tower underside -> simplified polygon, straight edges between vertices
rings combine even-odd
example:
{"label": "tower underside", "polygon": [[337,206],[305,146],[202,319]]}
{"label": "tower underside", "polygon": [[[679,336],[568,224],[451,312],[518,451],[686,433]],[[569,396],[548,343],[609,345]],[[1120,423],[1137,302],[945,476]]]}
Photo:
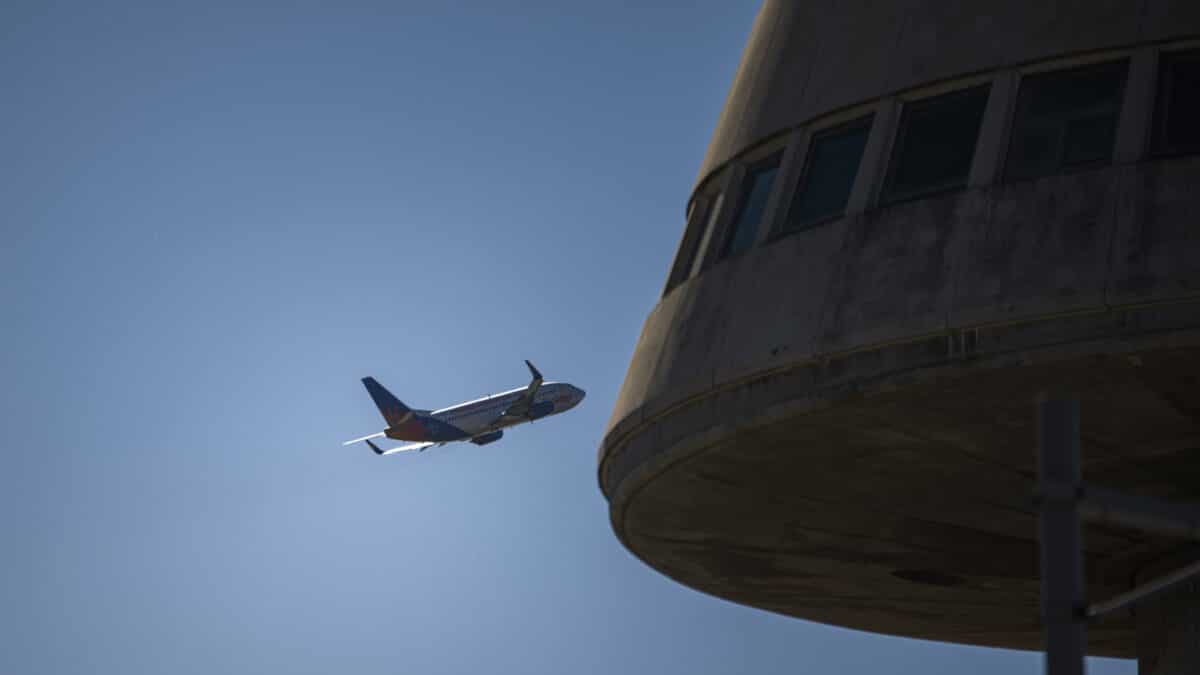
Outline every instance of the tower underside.
{"label": "tower underside", "polygon": [[[678,406],[629,438],[605,464],[613,526],[627,547],[647,563],[681,583],[729,600],[793,616],[869,631],[927,639],[1023,649],[1040,649],[1037,507],[1032,497],[1036,471],[1034,399],[1040,391],[1071,391],[1082,400],[1084,481],[1134,494],[1179,500],[1200,492],[1200,321],[1188,329],[1130,334],[1121,327],[1197,308],[1180,306],[1070,319],[1077,323],[1111,325],[1109,339],[1069,342],[1042,350],[1020,350],[1020,334],[1040,327],[1022,326],[978,333],[976,353],[951,356],[944,337],[835,358],[771,374]],[[1129,588],[1140,570],[1179,550],[1179,542],[1108,527],[1088,526],[1084,532],[1089,598],[1105,599]],[[1133,658],[1136,642],[1131,613],[1123,612],[1089,628],[1089,653]]]}

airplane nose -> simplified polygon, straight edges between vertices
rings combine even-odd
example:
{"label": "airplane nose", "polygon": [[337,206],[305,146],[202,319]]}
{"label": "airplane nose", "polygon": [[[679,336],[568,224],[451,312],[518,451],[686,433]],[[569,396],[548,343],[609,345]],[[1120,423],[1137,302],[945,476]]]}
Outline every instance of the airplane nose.
{"label": "airplane nose", "polygon": [[576,397],[577,402],[582,400],[586,395],[586,392],[582,389],[577,387],[573,387],[575,391]]}

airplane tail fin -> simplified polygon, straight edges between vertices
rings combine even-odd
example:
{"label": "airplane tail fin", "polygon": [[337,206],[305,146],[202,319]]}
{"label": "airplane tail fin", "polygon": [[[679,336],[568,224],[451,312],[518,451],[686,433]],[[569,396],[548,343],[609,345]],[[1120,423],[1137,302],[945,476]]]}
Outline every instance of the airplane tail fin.
{"label": "airplane tail fin", "polygon": [[366,377],[361,380],[377,407],[388,424],[393,427],[398,427],[412,417],[413,411],[398,399],[372,377]]}

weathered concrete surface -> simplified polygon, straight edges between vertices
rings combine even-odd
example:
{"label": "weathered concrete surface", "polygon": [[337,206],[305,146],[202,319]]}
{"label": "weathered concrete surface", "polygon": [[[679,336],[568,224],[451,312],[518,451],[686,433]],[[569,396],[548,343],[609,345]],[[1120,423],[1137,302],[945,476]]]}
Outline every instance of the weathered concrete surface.
{"label": "weathered concrete surface", "polygon": [[767,0],[763,5],[699,174],[698,184],[747,147],[760,140],[837,109],[930,82],[1023,64],[1052,56],[1122,47],[1196,35],[1200,26],[1200,4],[1187,0],[832,0]]}
{"label": "weathered concrete surface", "polygon": [[[798,617],[867,630],[930,639],[1027,649],[1039,648],[1036,508],[1032,505],[1034,416],[1032,399],[1040,389],[1067,387],[1083,393],[1085,480],[1132,492],[1175,499],[1200,494],[1200,414],[1193,394],[1200,369],[1200,319],[1192,330],[1137,337],[1120,334],[1120,320],[1111,316],[1107,340],[1075,343],[1037,353],[1021,350],[971,358],[910,369],[896,366],[933,360],[931,345],[904,355],[897,347],[820,364],[718,391],[668,412],[618,443],[602,470],[614,528],[626,546],[644,561],[681,583],[734,601]],[[1125,589],[1140,567],[1177,544],[1109,528],[1088,528],[1085,537],[1090,597],[1105,598]],[[1133,657],[1134,629],[1126,615],[1096,625],[1088,632],[1091,654]],[[1027,337],[999,333],[984,341],[983,351]],[[1078,332],[1104,334],[1096,325],[1077,325]]]}
{"label": "weathered concrete surface", "polygon": [[959,324],[987,323],[1048,314],[1104,308],[1120,170],[1111,168],[1049,177],[1036,181],[994,186],[987,190],[978,211],[987,211],[973,220],[966,251],[958,266],[952,321]]}
{"label": "weathered concrete surface", "polygon": [[1191,157],[1130,167],[1121,171],[1117,189],[1116,231],[1106,298],[1112,304],[1154,301],[1192,296],[1200,292],[1200,232],[1196,229],[1200,218],[1200,157]]}
{"label": "weathered concrete surface", "polygon": [[673,405],[704,389],[756,372],[784,367],[816,357],[930,335],[958,335],[960,331],[993,324],[1029,322],[1060,314],[1109,312],[1122,306],[1200,298],[1200,239],[1194,226],[1200,214],[1194,187],[1200,184],[1200,157],[1185,157],[1091,170],[1014,184],[982,187],[880,209],[780,239],[717,266],[671,291],[648,317],[610,422],[610,434],[643,405]]}
{"label": "weathered concrete surface", "polygon": [[[1200,256],[1188,197],[1200,181],[1200,158],[1179,158],[1099,169],[1008,186],[987,186],[869,212],[762,246],[675,288],[649,318],[601,451],[600,477],[620,540],[647,563],[685,584],[732,600],[798,617],[898,635],[1017,648],[1039,648],[1036,519],[1029,497],[1033,482],[1034,397],[1042,388],[1071,389],[1083,395],[1085,479],[1162,499],[1200,498],[1200,347]],[[1170,551],[1173,543],[1102,527],[1086,531],[1091,594],[1099,599],[1125,589],[1142,564]],[[1088,647],[1094,654],[1133,657],[1134,626],[1126,615],[1091,628]]]}

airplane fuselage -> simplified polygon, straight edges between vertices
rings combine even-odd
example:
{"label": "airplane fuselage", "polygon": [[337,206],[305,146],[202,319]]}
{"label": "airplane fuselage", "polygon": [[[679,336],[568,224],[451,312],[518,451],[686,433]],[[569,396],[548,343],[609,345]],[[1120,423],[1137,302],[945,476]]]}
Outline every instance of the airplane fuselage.
{"label": "airplane fuselage", "polygon": [[582,392],[567,383],[549,382],[542,385],[535,396],[528,417],[501,417],[502,413],[512,405],[525,392],[525,388],[511,390],[431,412],[428,416],[461,430],[463,439],[472,437],[566,411],[572,408],[582,400]]}
{"label": "airplane fuselage", "polygon": [[[364,442],[378,455],[417,450],[454,441],[469,441],[480,446],[501,439],[505,428],[563,412],[577,406],[586,395],[582,389],[563,382],[546,382],[530,361],[525,361],[533,379],[526,387],[507,391],[433,411],[411,409],[370,376],[363,378],[362,382],[389,426],[383,431],[349,441],[345,444]],[[414,443],[384,450],[373,443],[372,439],[381,437]]]}
{"label": "airplane fuselage", "polygon": [[584,396],[584,391],[566,383],[547,382],[538,389],[529,407],[527,415],[507,416],[503,414],[527,392],[525,388],[511,390],[430,412],[414,411],[414,415],[399,426],[390,426],[385,432],[388,437],[397,440],[414,440],[440,443],[476,439],[506,428],[566,411],[576,406]]}

